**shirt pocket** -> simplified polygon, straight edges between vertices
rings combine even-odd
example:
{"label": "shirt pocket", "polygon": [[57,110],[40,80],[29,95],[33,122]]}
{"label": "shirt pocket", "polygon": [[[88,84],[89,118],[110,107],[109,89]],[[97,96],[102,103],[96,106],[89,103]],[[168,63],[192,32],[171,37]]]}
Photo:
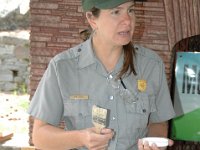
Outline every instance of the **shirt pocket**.
{"label": "shirt pocket", "polygon": [[146,93],[140,93],[142,92],[138,93],[137,98],[138,100],[136,102],[130,103],[126,103],[127,119],[133,120],[134,125],[138,126],[138,128],[146,128],[146,127],[148,123],[149,116],[151,112],[155,112],[156,111],[155,96],[148,96],[148,94]]}
{"label": "shirt pocket", "polygon": [[[130,103],[125,102],[126,114],[127,112],[126,117],[127,122],[126,124],[127,134],[127,138],[128,138],[130,145],[134,145],[136,144],[138,139],[143,137],[146,136],[147,131],[147,127],[150,113],[156,111],[155,102],[155,97],[153,96],[148,96],[147,93],[143,93],[139,92],[137,96],[137,101]],[[131,140],[130,141],[129,139],[133,139]]]}
{"label": "shirt pocket", "polygon": [[91,102],[88,100],[68,100],[64,102],[64,120],[66,124],[66,128],[69,130],[82,129],[86,128],[88,126],[92,126],[91,115],[92,114],[91,109]]}

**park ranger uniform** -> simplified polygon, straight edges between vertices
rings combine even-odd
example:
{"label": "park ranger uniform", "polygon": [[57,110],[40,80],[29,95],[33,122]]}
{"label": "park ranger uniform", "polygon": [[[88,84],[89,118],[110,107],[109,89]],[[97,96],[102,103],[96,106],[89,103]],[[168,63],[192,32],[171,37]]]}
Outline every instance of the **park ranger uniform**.
{"label": "park ranger uniform", "polygon": [[[134,62],[137,75],[129,74],[124,75],[121,80],[116,79],[117,76],[123,65],[124,58],[123,53],[115,68],[112,72],[108,72],[94,54],[91,44],[91,38],[81,44],[64,52],[63,52],[54,57],[50,62],[48,67],[35,93],[30,105],[29,111],[30,115],[55,126],[58,126],[61,121],[64,120],[66,126],[66,130],[78,130],[93,127],[92,120],[92,106],[95,105],[109,110],[108,127],[115,131],[115,137],[109,142],[109,150],[137,150],[137,143],[138,139],[146,136],[147,132],[147,126],[149,122],[155,123],[169,120],[174,116],[174,112],[171,101],[165,75],[164,65],[161,59],[155,53],[150,50],[140,46],[135,46],[136,52],[136,57],[134,58]],[[79,148],[82,150],[87,148]]]}

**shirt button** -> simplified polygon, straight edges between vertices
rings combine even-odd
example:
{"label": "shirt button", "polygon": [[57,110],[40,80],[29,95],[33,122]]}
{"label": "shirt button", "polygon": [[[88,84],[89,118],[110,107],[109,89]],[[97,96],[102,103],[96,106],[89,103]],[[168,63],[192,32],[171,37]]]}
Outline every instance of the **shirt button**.
{"label": "shirt button", "polygon": [[112,116],[112,120],[115,120],[117,118],[113,117]]}
{"label": "shirt button", "polygon": [[109,100],[113,100],[114,98],[114,96],[109,96]]}
{"label": "shirt button", "polygon": [[81,48],[80,49],[79,47],[78,52],[81,52]]}
{"label": "shirt button", "polygon": [[114,77],[110,74],[108,78],[111,79]]}

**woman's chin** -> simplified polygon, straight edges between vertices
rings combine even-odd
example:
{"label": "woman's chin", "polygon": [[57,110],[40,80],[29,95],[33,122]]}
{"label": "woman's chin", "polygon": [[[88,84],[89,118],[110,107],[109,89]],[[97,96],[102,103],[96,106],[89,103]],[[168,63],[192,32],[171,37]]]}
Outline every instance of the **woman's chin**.
{"label": "woman's chin", "polygon": [[127,41],[123,41],[119,42],[122,44],[119,45],[126,45],[130,43],[132,41],[130,40],[125,40]]}
{"label": "woman's chin", "polygon": [[127,38],[121,38],[119,42],[123,44],[120,45],[125,45],[129,43],[131,43],[129,42],[133,39],[129,37],[125,37]]}

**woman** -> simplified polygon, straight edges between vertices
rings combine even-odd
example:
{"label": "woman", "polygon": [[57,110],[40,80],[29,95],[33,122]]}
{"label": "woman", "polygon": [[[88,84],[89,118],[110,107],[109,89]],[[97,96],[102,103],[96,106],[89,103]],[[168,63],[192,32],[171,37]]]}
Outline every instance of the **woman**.
{"label": "woman", "polygon": [[[131,41],[135,26],[134,0],[85,0],[82,2],[84,11],[86,12],[86,17],[93,31],[89,39],[79,45],[59,54],[52,59],[33,97],[29,111],[30,115],[35,117],[33,132],[33,141],[36,147],[41,149],[56,150],[72,149],[75,148],[79,149],[102,150],[106,149],[113,150],[160,150],[155,144],[150,147],[148,143],[144,143],[140,139],[147,136],[167,137],[167,120],[171,119],[174,115],[174,111],[171,102],[165,75],[164,66],[161,59],[152,51],[139,46],[132,46]],[[109,113],[106,119],[103,113],[99,115],[93,113],[94,106],[98,108],[99,112],[104,112]],[[66,126],[66,130],[60,129],[58,126],[63,119]],[[94,125],[95,120],[101,124],[106,125],[100,127],[98,131]],[[173,141],[169,140],[169,145],[172,145]]]}

